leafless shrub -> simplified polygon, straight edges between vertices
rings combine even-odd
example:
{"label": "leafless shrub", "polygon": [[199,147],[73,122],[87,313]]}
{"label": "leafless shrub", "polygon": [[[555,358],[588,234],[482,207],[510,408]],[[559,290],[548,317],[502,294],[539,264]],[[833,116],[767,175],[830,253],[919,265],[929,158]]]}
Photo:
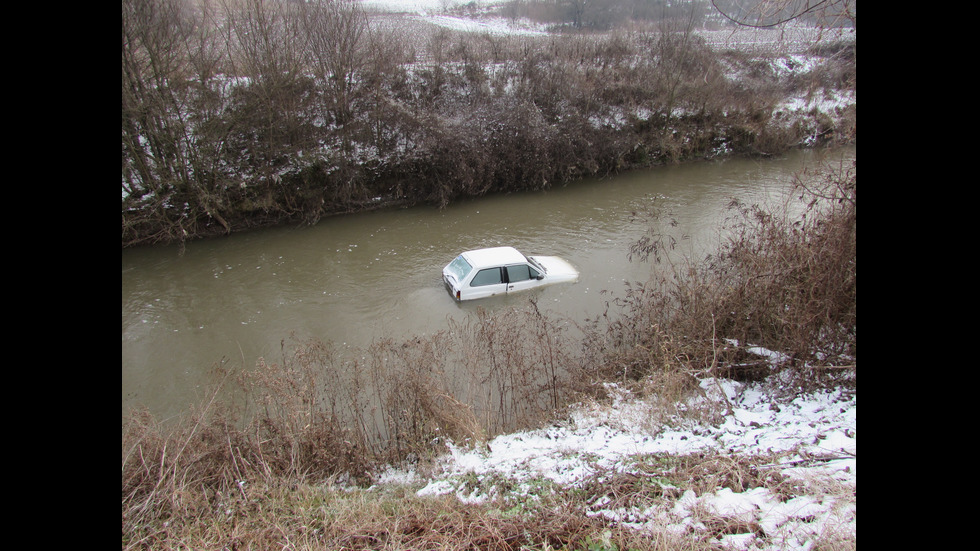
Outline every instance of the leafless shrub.
{"label": "leafless shrub", "polygon": [[850,364],[856,353],[856,164],[814,174],[802,173],[797,180],[797,191],[807,202],[806,211],[795,220],[780,219],[756,207],[749,208],[735,204],[743,220],[712,266],[712,272],[732,289],[720,304],[726,317],[718,322],[723,334],[742,343],[754,342],[790,354],[794,366]]}
{"label": "leafless shrub", "polygon": [[548,420],[555,412],[565,405],[569,397],[568,374],[575,360],[570,353],[570,343],[563,323],[540,311],[533,299],[526,307],[493,312],[479,310],[476,317],[462,321],[452,321],[450,325],[452,360],[458,379],[453,382],[454,394],[460,401],[471,405],[487,436],[533,426]]}
{"label": "leafless shrub", "polygon": [[374,437],[379,443],[379,455],[394,461],[410,456],[423,457],[442,449],[438,444],[446,439],[462,444],[483,442],[486,432],[474,413],[472,405],[460,401],[453,385],[452,369],[449,364],[451,342],[444,331],[425,338],[416,338],[399,344],[387,339],[379,341],[369,347],[366,361],[370,376],[370,393],[376,398],[376,408],[365,415],[366,425],[376,427]]}
{"label": "leafless shrub", "polygon": [[217,390],[200,409],[191,412],[174,424],[158,423],[145,411],[134,411],[127,425],[123,440],[122,477],[122,509],[123,533],[154,540],[153,530],[158,530],[162,521],[182,522],[208,512],[220,500],[238,498],[241,487],[235,484],[253,471],[249,470],[242,449],[245,439],[226,415],[217,399]]}
{"label": "leafless shrub", "polygon": [[[653,258],[660,263],[655,276],[645,283],[628,285],[624,295],[613,300],[621,315],[606,313],[588,322],[586,341],[591,375],[594,379],[629,381],[655,376],[661,380],[660,389],[694,390],[690,377],[721,376],[748,378],[768,375],[772,370],[791,368],[805,381],[817,382],[856,365],[856,166],[843,166],[811,174],[803,173],[796,178],[799,197],[807,201],[805,210],[796,219],[733,202],[736,216],[718,253],[697,262],[672,255],[673,239],[669,231],[651,225],[651,232],[634,244],[631,254],[638,259]],[[785,359],[775,363],[746,353],[749,346],[761,346],[783,354]],[[673,387],[670,380],[688,382]]]}
{"label": "leafless shrub", "polygon": [[340,479],[361,484],[371,481],[376,465],[427,457],[445,450],[444,442],[477,445],[493,434],[520,429],[548,420],[569,400],[568,373],[572,361],[563,323],[540,311],[532,300],[526,307],[492,313],[482,311],[472,321],[453,323],[450,330],[401,342],[381,339],[365,349],[340,349],[316,340],[283,342],[280,362],[259,361],[253,369],[242,371],[235,380],[221,367],[214,371],[219,377],[213,392],[202,407],[170,424],[155,421],[146,411],[134,413],[126,425],[123,438],[122,483],[124,533],[133,538],[154,537],[144,531],[168,519],[192,519],[247,505],[256,499],[253,490]]}
{"label": "leafless shrub", "polygon": [[300,3],[278,0],[127,0],[123,4],[122,238],[124,246],[187,239],[292,220],[314,223],[326,214],[370,208],[378,196],[392,202],[445,204],[461,196],[549,187],[576,178],[721,153],[774,154],[817,134],[821,140],[853,140],[853,110],[798,127],[771,121],[775,107],[791,89],[853,86],[853,49],[825,50],[839,60],[802,79],[780,79],[762,62],[710,49],[695,31],[699,16],[692,11],[670,15],[657,25],[600,35],[575,33],[545,37],[499,37],[438,30],[405,34],[370,23],[356,3],[346,0]]}

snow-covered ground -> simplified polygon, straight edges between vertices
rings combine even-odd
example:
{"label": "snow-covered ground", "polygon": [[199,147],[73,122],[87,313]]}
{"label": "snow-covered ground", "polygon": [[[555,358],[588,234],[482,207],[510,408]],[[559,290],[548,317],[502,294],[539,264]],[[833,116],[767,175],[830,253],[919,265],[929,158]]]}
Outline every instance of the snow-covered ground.
{"label": "snow-covered ground", "polygon": [[[703,455],[705,461],[744,458],[754,470],[790,484],[795,490],[775,492],[766,484],[735,492],[728,486],[702,490],[664,486],[663,498],[642,508],[618,506],[607,498],[590,503],[590,513],[638,530],[711,540],[728,549],[809,549],[818,539],[832,537],[856,541],[856,391],[832,390],[779,399],[772,396],[764,384],[747,385],[729,380],[702,380],[705,398],[730,411],[720,424],[680,422],[680,427],[651,423],[654,405],[621,392],[611,406],[580,406],[566,422],[541,429],[499,436],[483,447],[467,448],[452,447],[427,474],[392,468],[381,477],[381,483],[413,483],[420,486],[419,496],[452,494],[465,503],[511,498],[526,499],[542,487],[541,481],[565,487],[580,487],[599,478],[624,473],[656,479],[649,466],[653,457]],[[731,527],[722,534],[717,533],[720,524]]]}
{"label": "snow-covered ground", "polygon": [[502,4],[505,0],[359,0],[362,7],[371,10],[395,13],[401,12],[422,14],[442,12],[452,8],[468,5],[487,7]]}

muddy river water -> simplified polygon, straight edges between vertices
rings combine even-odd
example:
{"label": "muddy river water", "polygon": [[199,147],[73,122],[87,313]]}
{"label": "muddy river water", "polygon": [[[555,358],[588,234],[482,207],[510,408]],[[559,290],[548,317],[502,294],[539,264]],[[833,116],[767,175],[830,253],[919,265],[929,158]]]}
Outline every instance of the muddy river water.
{"label": "muddy river water", "polygon": [[188,243],[182,253],[177,247],[134,248],[122,250],[122,409],[124,415],[134,404],[144,404],[161,419],[177,414],[201,398],[211,369],[217,362],[247,370],[261,357],[278,359],[283,338],[316,338],[357,347],[383,336],[399,339],[444,329],[448,319],[474,315],[476,308],[504,308],[527,299],[520,295],[459,304],[452,300],[441,281],[441,269],[462,250],[510,244],[526,254],[559,255],[581,270],[579,282],[534,290],[540,307],[579,320],[601,312],[611,293],[621,292],[626,281],[646,280],[657,266],[628,259],[629,246],[649,228],[635,216],[658,208],[661,222],[676,220],[676,226],[668,227],[677,240],[676,255],[698,256],[716,243],[734,197],[745,203],[794,204],[791,185],[795,173],[826,163],[837,165],[857,157],[855,147],[828,151],[799,151],[768,160],[731,159],[655,168],[604,179],[587,180],[543,192],[500,195],[463,201],[441,210],[425,206],[327,218],[312,226],[289,226]]}

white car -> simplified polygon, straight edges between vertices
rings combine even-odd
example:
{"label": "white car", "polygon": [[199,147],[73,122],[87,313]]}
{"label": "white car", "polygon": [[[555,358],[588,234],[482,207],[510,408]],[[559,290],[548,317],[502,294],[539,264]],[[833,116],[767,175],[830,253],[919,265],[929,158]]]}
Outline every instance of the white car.
{"label": "white car", "polygon": [[560,257],[552,256],[525,256],[513,247],[494,247],[463,252],[459,255],[443,269],[443,279],[451,295],[458,301],[470,300],[516,292],[560,282],[569,282],[577,280],[579,273],[572,265]]}

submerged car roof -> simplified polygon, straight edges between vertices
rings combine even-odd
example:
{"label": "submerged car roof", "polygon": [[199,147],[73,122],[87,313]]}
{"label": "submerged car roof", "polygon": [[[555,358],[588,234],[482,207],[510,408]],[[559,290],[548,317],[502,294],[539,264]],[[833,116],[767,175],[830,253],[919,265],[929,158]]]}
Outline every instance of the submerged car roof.
{"label": "submerged car roof", "polygon": [[523,263],[527,261],[525,256],[513,247],[493,247],[462,252],[462,256],[475,268],[479,268],[489,266]]}

